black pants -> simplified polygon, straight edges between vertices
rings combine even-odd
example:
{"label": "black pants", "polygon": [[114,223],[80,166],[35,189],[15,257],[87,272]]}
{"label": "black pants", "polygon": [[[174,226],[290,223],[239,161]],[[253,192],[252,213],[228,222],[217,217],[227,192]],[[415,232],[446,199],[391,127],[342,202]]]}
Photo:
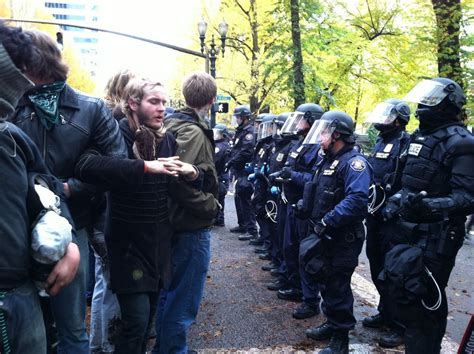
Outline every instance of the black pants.
{"label": "black pants", "polygon": [[256,219],[255,212],[252,204],[251,199],[254,189],[252,183],[247,180],[247,176],[242,176],[237,179],[235,190],[235,204],[237,215],[238,222],[239,226],[245,228],[247,232],[255,235],[257,234]]}
{"label": "black pants", "polygon": [[138,292],[140,293],[122,294],[116,294],[119,301],[122,319],[121,322],[121,332],[117,339],[115,354],[145,354],[148,337],[151,327],[152,320],[155,316],[159,292]]}

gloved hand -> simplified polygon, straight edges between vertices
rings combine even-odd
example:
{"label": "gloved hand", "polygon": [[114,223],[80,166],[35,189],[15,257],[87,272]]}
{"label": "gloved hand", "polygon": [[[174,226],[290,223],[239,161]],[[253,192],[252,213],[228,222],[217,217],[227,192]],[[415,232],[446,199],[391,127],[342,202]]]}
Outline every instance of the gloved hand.
{"label": "gloved hand", "polygon": [[326,226],[323,220],[321,218],[321,220],[315,223],[313,229],[314,233],[318,235],[323,235],[325,233],[326,227]]}
{"label": "gloved hand", "polygon": [[247,180],[251,182],[254,182],[256,179],[256,174],[254,173],[252,173],[248,175]]}
{"label": "gloved hand", "polygon": [[297,203],[292,205],[292,206],[294,210],[294,214],[297,218],[302,219],[304,220],[309,218],[311,216],[308,210],[305,209],[303,205],[303,199],[299,199]]}
{"label": "gloved hand", "polygon": [[244,169],[246,173],[254,173],[254,168],[252,163],[246,163]]}
{"label": "gloved hand", "polygon": [[268,176],[269,181],[273,184],[276,178],[278,178],[280,175],[280,171],[272,173]]}
{"label": "gloved hand", "polygon": [[264,175],[268,174],[269,170],[269,167],[267,163],[264,163],[260,169],[260,171],[258,171],[262,174],[266,174]]}
{"label": "gloved hand", "polygon": [[388,199],[388,201],[382,212],[381,212],[384,219],[385,220],[389,220],[394,218],[398,214],[400,210],[401,200],[401,194],[397,193]]}
{"label": "gloved hand", "polygon": [[277,186],[272,186],[270,190],[271,194],[277,196],[280,194],[280,188]]}
{"label": "gloved hand", "polygon": [[287,166],[283,167],[282,170],[281,169],[279,177],[283,179],[290,179],[291,177],[292,171],[291,167]]}

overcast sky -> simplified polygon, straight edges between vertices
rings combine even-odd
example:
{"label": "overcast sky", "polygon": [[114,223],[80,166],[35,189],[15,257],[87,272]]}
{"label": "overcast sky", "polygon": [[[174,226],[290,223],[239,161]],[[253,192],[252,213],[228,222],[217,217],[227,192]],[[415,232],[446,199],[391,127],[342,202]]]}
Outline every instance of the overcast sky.
{"label": "overcast sky", "polygon": [[[200,51],[197,29],[197,22],[205,11],[212,13],[217,10],[219,0],[134,0],[130,1],[100,0],[100,22],[99,26],[117,31],[124,32],[197,51]],[[98,63],[98,86],[103,86],[108,78],[120,69],[127,68],[162,82],[167,86],[172,79],[177,56],[182,54],[172,50],[147,43],[109,34],[102,34],[100,40],[100,55]]]}

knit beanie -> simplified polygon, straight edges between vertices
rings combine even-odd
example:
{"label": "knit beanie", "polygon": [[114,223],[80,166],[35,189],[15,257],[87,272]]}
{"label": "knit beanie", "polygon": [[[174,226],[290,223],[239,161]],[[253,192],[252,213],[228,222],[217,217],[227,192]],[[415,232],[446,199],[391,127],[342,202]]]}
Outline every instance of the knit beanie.
{"label": "knit beanie", "polygon": [[19,100],[27,90],[35,85],[25,76],[18,69],[13,63],[3,45],[0,42],[0,121],[5,120],[8,114],[13,113]]}

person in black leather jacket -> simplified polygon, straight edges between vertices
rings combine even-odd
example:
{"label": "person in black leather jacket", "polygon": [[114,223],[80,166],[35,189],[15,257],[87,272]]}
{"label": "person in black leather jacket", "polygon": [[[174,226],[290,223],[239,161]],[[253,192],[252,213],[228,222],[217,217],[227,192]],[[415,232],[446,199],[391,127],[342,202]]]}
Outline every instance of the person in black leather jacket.
{"label": "person in black leather jacket", "polygon": [[[0,220],[0,324],[0,353],[25,354],[44,353],[46,349],[45,329],[37,289],[32,280],[41,280],[45,278],[36,278],[32,271],[38,269],[38,263],[34,263],[31,257],[31,227],[44,209],[33,187],[39,180],[58,196],[62,196],[62,184],[48,172],[35,145],[28,136],[17,127],[6,121],[7,115],[11,114],[22,94],[34,85],[20,72],[34,57],[34,49],[28,37],[19,29],[6,26],[0,20],[0,182],[0,204],[2,208],[2,216]],[[66,254],[56,263],[52,269],[48,266],[41,266],[42,276],[49,274],[46,280],[45,289],[50,295],[56,295],[59,290],[73,279],[79,263],[79,251],[76,243],[72,242],[68,245]],[[62,216],[72,223],[66,203],[61,203],[60,208]]]}
{"label": "person in black leather jacket", "polygon": [[58,352],[79,354],[89,352],[89,344],[85,322],[86,302],[85,295],[88,253],[86,228],[89,218],[89,204],[96,191],[93,187],[74,178],[74,170],[77,160],[88,147],[95,146],[104,156],[127,157],[127,151],[117,123],[101,99],[88,96],[75,90],[65,83],[67,78],[68,68],[62,60],[61,54],[54,40],[44,33],[37,31],[28,31],[40,55],[36,63],[25,69],[26,75],[36,86],[28,91],[19,103],[11,121],[22,129],[37,145],[46,164],[52,173],[64,183],[64,189],[77,232],[77,239],[81,255],[81,264],[74,281],[57,296],[51,298],[51,305],[59,336]]}

